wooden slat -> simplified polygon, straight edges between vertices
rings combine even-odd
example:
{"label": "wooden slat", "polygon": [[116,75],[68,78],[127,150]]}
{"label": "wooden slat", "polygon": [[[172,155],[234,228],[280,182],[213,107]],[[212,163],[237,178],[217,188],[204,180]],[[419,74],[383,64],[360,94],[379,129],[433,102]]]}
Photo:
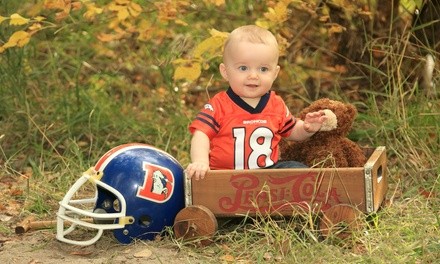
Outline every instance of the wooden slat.
{"label": "wooden slat", "polygon": [[366,164],[372,164],[372,176],[373,196],[373,200],[374,212],[378,210],[385,198],[386,194],[388,190],[387,160],[385,148],[377,148],[370,157]]}
{"label": "wooden slat", "polygon": [[[235,170],[214,170],[209,172],[205,179],[197,181],[193,179],[191,183],[192,193],[192,204],[205,206],[217,216],[235,216],[249,214],[265,213],[291,215],[300,209],[325,210],[336,204],[349,204],[355,206],[362,212],[366,212],[364,167],[355,167],[357,168],[287,169]],[[386,169],[385,156],[384,150],[374,150],[369,160],[374,166],[373,172],[376,182],[380,166],[383,176]],[[373,188],[379,192],[375,196],[375,203],[380,201],[386,192],[385,181],[373,185]]]}

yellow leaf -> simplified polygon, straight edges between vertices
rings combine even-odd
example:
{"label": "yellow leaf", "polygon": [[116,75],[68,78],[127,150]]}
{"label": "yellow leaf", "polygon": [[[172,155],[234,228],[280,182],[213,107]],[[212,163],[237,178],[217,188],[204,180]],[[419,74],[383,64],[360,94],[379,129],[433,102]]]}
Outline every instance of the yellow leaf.
{"label": "yellow leaf", "polygon": [[203,56],[204,55],[208,57],[213,57],[217,55],[221,55],[222,48],[226,39],[225,37],[215,36],[206,39],[197,45],[194,51],[194,57],[198,57],[199,58]]}
{"label": "yellow leaf", "polygon": [[40,30],[41,30],[42,26],[40,23],[36,23],[32,24],[31,26],[29,26],[28,30],[30,30],[30,32],[34,32]]}
{"label": "yellow leaf", "polygon": [[137,17],[142,12],[142,8],[139,4],[135,3],[131,2],[128,8],[130,13],[133,17]]}
{"label": "yellow leaf", "polygon": [[4,52],[5,48],[1,46],[0,47],[0,54]]}
{"label": "yellow leaf", "polygon": [[3,45],[3,48],[8,48],[17,46],[18,47],[22,47],[28,43],[30,39],[30,35],[28,32],[24,31],[16,31],[18,32],[14,32],[9,39],[8,42]]}
{"label": "yellow leaf", "polygon": [[269,29],[270,25],[268,21],[265,19],[257,19],[257,20],[255,24],[260,27],[267,29]]}
{"label": "yellow leaf", "polygon": [[[29,43],[31,35],[27,32],[23,31],[19,31],[17,35],[16,33],[17,46],[20,47],[22,47]],[[11,37],[12,39],[12,36]]]}
{"label": "yellow leaf", "polygon": [[116,17],[115,19],[114,19],[109,22],[108,23],[107,27],[110,29],[117,31],[117,30],[121,28],[119,26],[120,22]]}
{"label": "yellow leaf", "polygon": [[267,12],[264,13],[264,16],[271,21],[276,21],[277,19],[277,15],[274,8],[269,7]]}
{"label": "yellow leaf", "polygon": [[23,17],[16,13],[15,13],[10,16],[10,25],[23,25],[28,23],[29,19]]}
{"label": "yellow leaf", "polygon": [[120,21],[124,20],[129,17],[129,13],[127,9],[122,9],[118,12],[117,16]]}
{"label": "yellow leaf", "polygon": [[81,9],[82,5],[82,3],[80,2],[72,2],[71,6],[72,10],[75,10],[73,11]]}
{"label": "yellow leaf", "polygon": [[229,35],[229,33],[227,32],[222,32],[217,30],[213,28],[209,31],[209,32],[211,36],[216,37],[214,36],[221,37],[227,39]]}
{"label": "yellow leaf", "polygon": [[277,24],[280,23],[285,22],[283,21],[287,20],[287,7],[286,3],[280,2],[281,3],[277,3],[276,6],[272,9],[273,8],[268,8],[268,12],[263,15],[270,21]]}
{"label": "yellow leaf", "polygon": [[46,18],[42,16],[38,16],[34,18],[37,22],[40,22],[46,19]]}
{"label": "yellow leaf", "polygon": [[186,26],[189,24],[183,20],[180,19],[176,19],[174,22],[178,25]]}
{"label": "yellow leaf", "polygon": [[50,9],[59,9],[63,10],[67,7],[68,3],[63,0],[46,0],[44,3],[44,7]]}
{"label": "yellow leaf", "polygon": [[86,18],[88,20],[92,20],[94,19],[96,15],[101,14],[103,11],[103,9],[95,6],[95,3],[90,3],[92,4],[86,4],[87,11],[83,14],[84,18]]}
{"label": "yellow leaf", "polygon": [[201,73],[201,65],[200,63],[196,61],[192,61],[188,60],[179,59],[174,61],[175,64],[180,64],[176,68],[173,76],[174,80],[184,80],[193,81],[200,77]]}
{"label": "yellow leaf", "polygon": [[282,0],[275,4],[276,5],[272,7],[268,7],[268,10],[263,14],[265,18],[261,18],[256,21],[256,25],[268,29],[274,26],[282,23],[286,21],[288,17],[288,5],[292,2],[294,1],[290,0]]}
{"label": "yellow leaf", "polygon": [[141,41],[147,41],[151,39],[153,35],[154,29],[152,26],[150,21],[146,20],[141,20],[138,26],[138,30],[139,34],[138,39]]}

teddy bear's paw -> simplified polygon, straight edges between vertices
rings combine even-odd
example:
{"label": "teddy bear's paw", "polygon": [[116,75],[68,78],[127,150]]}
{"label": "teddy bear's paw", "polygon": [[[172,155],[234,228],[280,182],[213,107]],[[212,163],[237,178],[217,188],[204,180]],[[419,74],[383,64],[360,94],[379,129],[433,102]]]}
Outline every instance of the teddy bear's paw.
{"label": "teddy bear's paw", "polygon": [[329,109],[324,109],[325,116],[327,117],[326,121],[322,124],[320,131],[330,131],[337,128],[337,117],[334,112]]}

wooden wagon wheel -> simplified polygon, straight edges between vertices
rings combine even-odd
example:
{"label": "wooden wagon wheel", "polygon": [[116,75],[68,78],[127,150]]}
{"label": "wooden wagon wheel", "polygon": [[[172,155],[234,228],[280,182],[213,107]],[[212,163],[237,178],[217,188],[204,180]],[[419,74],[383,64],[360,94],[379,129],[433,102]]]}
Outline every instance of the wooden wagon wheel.
{"label": "wooden wagon wheel", "polygon": [[201,239],[197,241],[204,246],[208,245],[212,242],[211,238],[217,230],[218,226],[217,220],[213,213],[206,207],[201,205],[193,205],[185,208],[180,211],[176,216],[174,222],[174,231],[176,238],[182,238],[185,240],[192,240]]}
{"label": "wooden wagon wheel", "polygon": [[328,237],[334,235],[341,239],[345,239],[351,236],[353,232],[361,229],[363,225],[362,217],[363,213],[353,206],[345,204],[338,204],[325,211],[319,225],[321,233],[324,237]]}

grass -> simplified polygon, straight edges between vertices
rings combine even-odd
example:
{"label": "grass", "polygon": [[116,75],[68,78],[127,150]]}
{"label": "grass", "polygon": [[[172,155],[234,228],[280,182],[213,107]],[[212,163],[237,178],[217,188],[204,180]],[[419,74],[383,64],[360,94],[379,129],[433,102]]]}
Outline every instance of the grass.
{"label": "grass", "polygon": [[[237,4],[221,11],[221,17],[214,7],[203,9],[205,21],[196,21],[197,11],[188,16],[194,21],[194,26],[183,33],[180,27],[173,32],[181,38],[163,39],[159,46],[155,41],[142,43],[129,38],[100,47],[94,36],[108,24],[88,24],[75,14],[60,28],[47,30],[36,35],[25,48],[12,48],[0,55],[0,183],[11,177],[23,192],[16,196],[8,189],[1,193],[5,201],[18,200],[24,207],[13,209],[16,218],[35,213],[40,219],[52,219],[65,192],[84,170],[91,166],[110,148],[126,142],[145,142],[167,151],[185,165],[189,162],[189,147],[190,137],[186,127],[206,99],[205,87],[211,90],[222,89],[223,83],[210,81],[214,66],[194,84],[180,83],[173,80],[173,60],[184,54],[207,34],[203,29],[207,24],[225,28],[241,23],[243,14],[249,14],[247,23],[263,16],[264,4],[246,5]],[[373,62],[355,65],[370,73],[370,82],[355,95],[341,84],[345,81],[365,80],[362,76],[338,77],[313,68],[328,58],[324,40],[319,42],[320,48],[316,50],[310,47],[304,54],[313,61],[313,65],[297,64],[285,58],[280,62],[284,68],[277,85],[297,89],[279,90],[288,97],[294,112],[298,104],[304,105],[316,96],[325,96],[353,102],[359,108],[359,116],[350,136],[364,145],[387,147],[390,187],[387,197],[392,203],[375,214],[361,219],[365,226],[346,241],[336,237],[322,238],[317,231],[315,214],[302,213],[292,219],[284,220],[264,216],[222,227],[215,238],[216,242],[206,248],[194,248],[190,243],[174,240],[171,236],[162,241],[187,252],[204,262],[269,263],[433,263],[440,258],[440,220],[439,216],[440,194],[440,100],[426,95],[407,74],[408,70],[402,62],[407,58],[406,35],[396,41],[398,49],[387,51],[380,67]],[[309,75],[322,81],[322,90],[309,93],[307,79]],[[19,4],[0,0],[0,4],[9,14],[21,9]],[[15,29],[1,24],[0,39],[5,40]],[[1,223],[0,233],[12,235],[9,227]],[[439,84],[439,71],[437,67],[434,81]],[[324,85],[328,80],[334,81],[330,87]],[[164,28],[178,27],[168,23]],[[197,87],[202,87],[202,92],[195,92]],[[223,16],[227,16],[231,21],[224,21]],[[436,194],[427,199],[427,193]]]}

